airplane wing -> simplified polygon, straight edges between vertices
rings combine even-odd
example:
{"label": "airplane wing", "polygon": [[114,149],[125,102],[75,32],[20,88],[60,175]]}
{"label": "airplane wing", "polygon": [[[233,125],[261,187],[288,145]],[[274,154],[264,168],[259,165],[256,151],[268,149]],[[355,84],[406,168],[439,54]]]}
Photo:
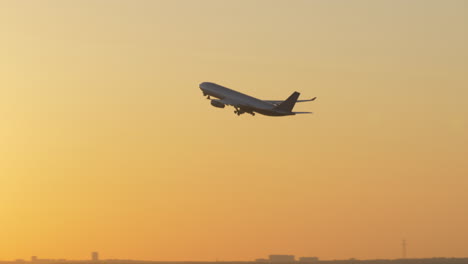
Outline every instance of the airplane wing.
{"label": "airplane wing", "polygon": [[236,100],[234,100],[229,98],[225,98],[223,99],[211,99],[212,101],[216,101],[226,105],[236,106],[240,106],[241,104],[241,102],[239,102]]}
{"label": "airplane wing", "polygon": [[[281,103],[285,101],[283,100],[262,100],[264,101],[272,104],[277,105],[281,104]],[[301,100],[297,100],[296,103],[299,102],[306,102],[313,101],[318,97],[315,97],[311,99]]]}
{"label": "airplane wing", "polygon": [[244,103],[243,101],[230,98],[226,98],[222,99],[210,99],[211,101],[216,103],[220,103],[224,105],[229,105],[235,107],[236,109],[238,108],[246,110],[249,109],[249,106]]}

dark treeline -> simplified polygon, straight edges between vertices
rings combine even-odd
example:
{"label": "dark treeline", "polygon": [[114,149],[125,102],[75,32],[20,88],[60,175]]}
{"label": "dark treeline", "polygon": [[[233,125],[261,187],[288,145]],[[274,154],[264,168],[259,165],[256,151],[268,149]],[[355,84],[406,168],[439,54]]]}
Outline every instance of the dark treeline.
{"label": "dark treeline", "polygon": [[[468,258],[425,258],[423,259],[386,259],[364,260],[351,259],[345,260],[321,260],[310,262],[303,262],[299,261],[291,262],[276,262],[264,261],[260,262],[252,261],[219,261],[215,262],[187,261],[149,261],[127,260],[111,260],[89,261],[58,260],[44,261],[34,261],[35,264],[468,264]],[[18,260],[14,261],[0,261],[0,264],[29,264],[34,262],[29,261]]]}

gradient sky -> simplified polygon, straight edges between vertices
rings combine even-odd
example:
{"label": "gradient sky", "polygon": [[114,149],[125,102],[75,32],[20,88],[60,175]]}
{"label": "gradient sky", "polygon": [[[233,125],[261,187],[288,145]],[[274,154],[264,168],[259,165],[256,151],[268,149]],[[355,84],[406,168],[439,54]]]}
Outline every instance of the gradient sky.
{"label": "gradient sky", "polygon": [[[468,1],[424,0],[238,1],[132,1],[2,0],[0,10],[0,260],[38,257],[84,259],[95,249],[104,258],[124,258],[162,260],[248,260],[274,254],[294,254],[298,256],[317,256],[324,259],[401,257],[401,239],[407,239],[409,257],[468,257]],[[284,99],[297,89],[303,98],[319,97],[315,102],[296,105],[297,111],[312,111],[316,114],[287,117],[235,116],[232,109],[212,108],[197,86],[202,81],[212,81],[266,100]]]}

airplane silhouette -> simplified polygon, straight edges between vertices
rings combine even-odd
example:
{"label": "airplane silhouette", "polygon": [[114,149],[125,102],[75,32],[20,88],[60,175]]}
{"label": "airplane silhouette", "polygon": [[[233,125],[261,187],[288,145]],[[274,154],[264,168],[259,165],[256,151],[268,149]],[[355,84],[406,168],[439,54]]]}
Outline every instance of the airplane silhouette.
{"label": "airplane silhouette", "polygon": [[[232,105],[236,110],[233,112],[238,115],[246,113],[253,115],[257,112],[263,115],[272,116],[284,116],[300,114],[309,114],[313,112],[292,112],[296,102],[303,102],[314,101],[316,97],[305,100],[298,100],[300,93],[296,91],[283,101],[279,100],[261,100],[225,87],[211,82],[202,82],[199,86],[203,93],[203,95],[208,97],[211,101],[211,105],[219,108],[223,108],[227,105]],[[218,99],[211,99],[212,96]]]}

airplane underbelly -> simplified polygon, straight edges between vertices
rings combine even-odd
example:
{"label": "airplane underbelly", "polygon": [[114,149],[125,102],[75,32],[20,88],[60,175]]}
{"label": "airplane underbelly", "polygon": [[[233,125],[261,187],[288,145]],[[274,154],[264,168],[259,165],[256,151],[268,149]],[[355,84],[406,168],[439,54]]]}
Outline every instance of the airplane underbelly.
{"label": "airplane underbelly", "polygon": [[279,111],[271,107],[267,108],[263,108],[246,105],[245,105],[238,107],[243,111],[248,113],[252,113],[255,112],[263,115],[270,116],[281,116],[294,115],[294,113],[286,112]]}
{"label": "airplane underbelly", "polygon": [[270,116],[279,116],[294,115],[293,113],[281,112],[274,109],[257,108],[252,110],[263,115]]}
{"label": "airplane underbelly", "polygon": [[220,99],[224,99],[225,96],[221,94],[214,91],[205,91],[205,95],[206,93],[207,95],[215,97]]}

